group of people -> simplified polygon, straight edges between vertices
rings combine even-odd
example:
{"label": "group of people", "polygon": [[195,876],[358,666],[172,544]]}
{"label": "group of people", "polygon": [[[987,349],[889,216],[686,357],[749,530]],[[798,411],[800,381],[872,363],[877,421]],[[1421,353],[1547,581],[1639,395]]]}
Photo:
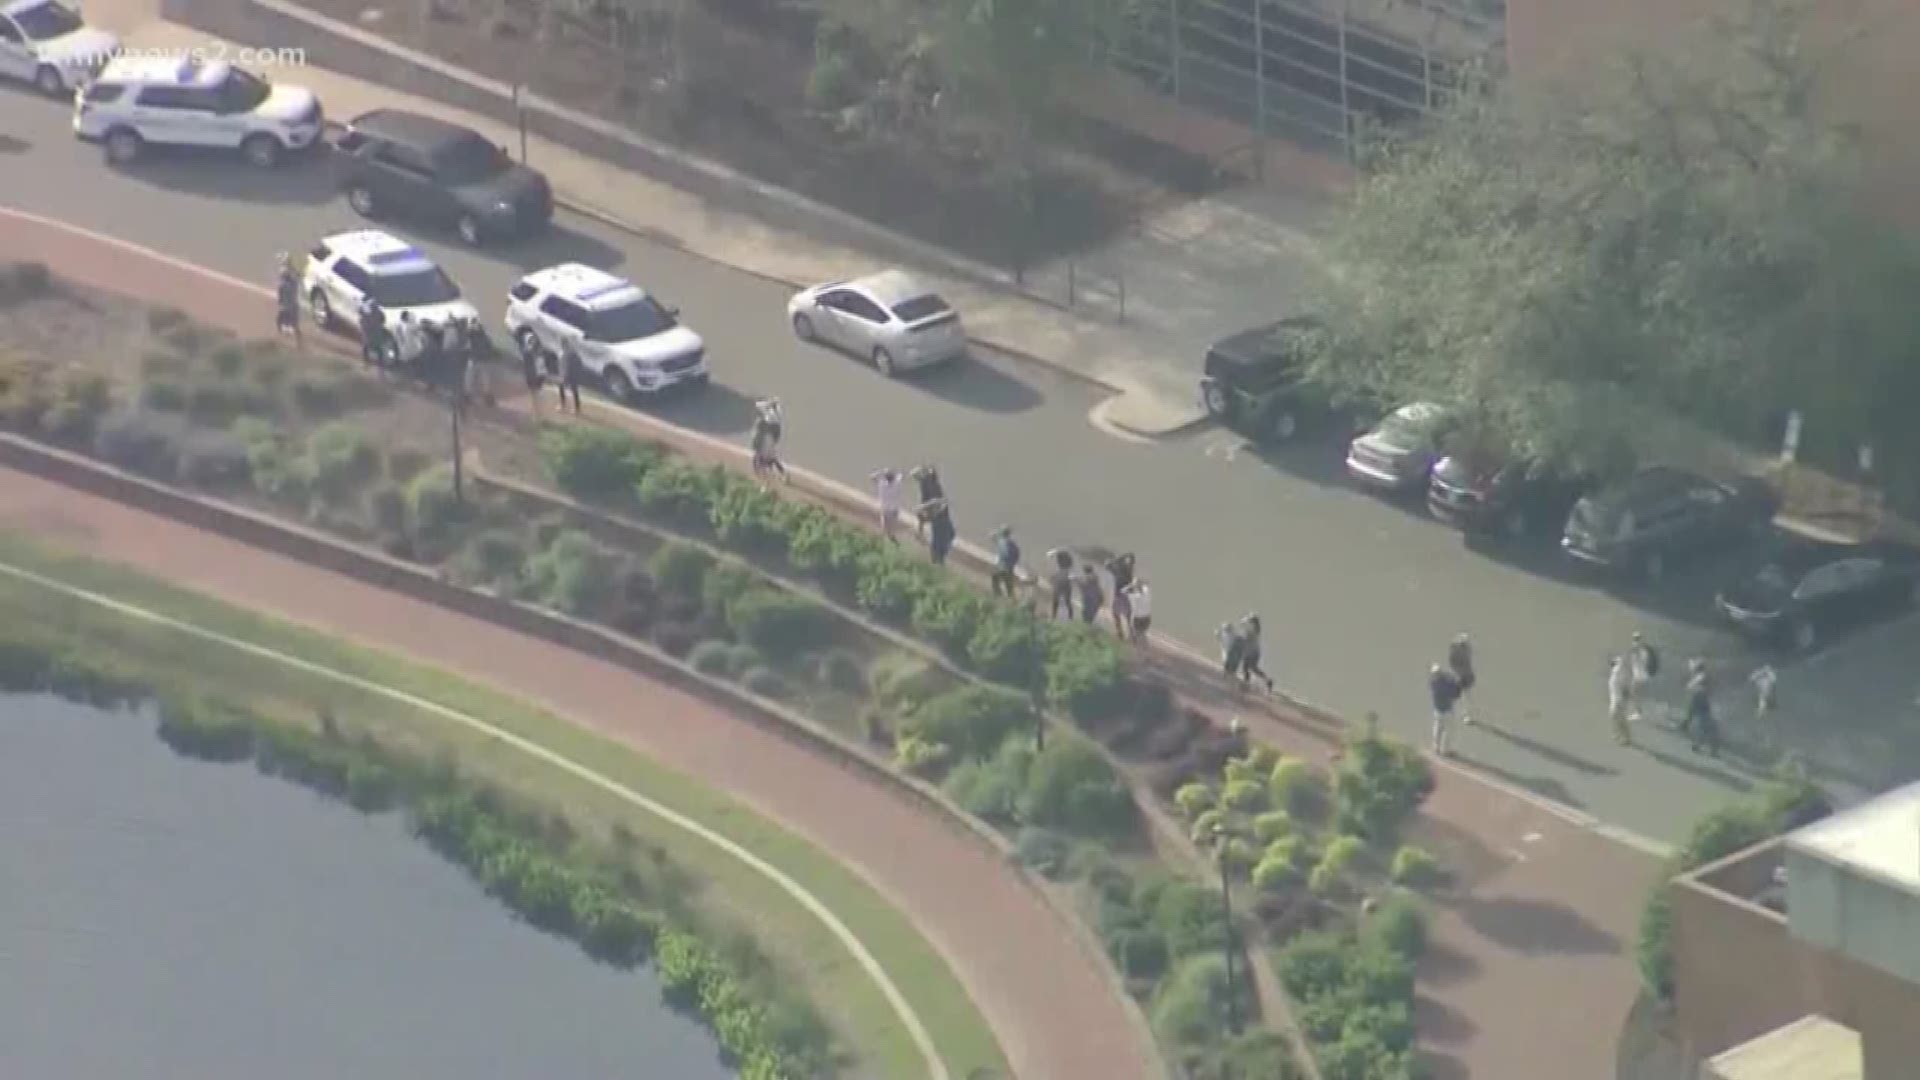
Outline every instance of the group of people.
{"label": "group of people", "polygon": [[[494,398],[482,358],[485,348],[485,334],[477,318],[454,319],[436,324],[414,318],[413,312],[404,312],[390,324],[384,309],[369,296],[361,302],[357,321],[363,360],[383,370],[409,373],[431,385],[446,388],[461,406],[473,398],[490,402]],[[293,337],[296,348],[303,344],[299,305],[299,275],[291,256],[283,252],[278,256],[276,329],[281,335]]]}
{"label": "group of people", "polygon": [[1274,689],[1274,681],[1262,667],[1261,622],[1258,614],[1250,613],[1240,619],[1222,624],[1217,632],[1221,645],[1223,670],[1229,679],[1236,680],[1243,689],[1249,687],[1253,678],[1259,678],[1270,695]]}
{"label": "group of people", "polygon": [[521,354],[523,378],[528,391],[531,404],[536,411],[540,409],[541,391],[549,382],[556,387],[560,409],[564,413],[571,403],[572,411],[578,414],[582,411],[580,388],[586,374],[584,364],[572,350],[565,350],[557,356],[551,352],[537,349],[523,349]]}
{"label": "group of people", "polygon": [[922,464],[903,473],[893,467],[882,468],[869,475],[874,484],[883,534],[890,542],[898,543],[898,533],[903,504],[903,489],[909,480],[916,486],[918,496],[913,509],[916,535],[928,542],[931,561],[936,565],[944,565],[957,539],[957,530],[943,481],[936,467],[931,464]]}

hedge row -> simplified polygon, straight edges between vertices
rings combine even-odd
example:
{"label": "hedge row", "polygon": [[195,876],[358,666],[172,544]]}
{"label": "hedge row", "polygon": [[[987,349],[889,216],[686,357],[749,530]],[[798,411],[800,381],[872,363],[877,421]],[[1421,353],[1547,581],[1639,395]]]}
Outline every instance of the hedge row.
{"label": "hedge row", "polygon": [[558,486],[584,502],[623,508],[634,507],[679,529],[708,530],[727,546],[748,555],[782,559],[883,622],[909,629],[967,669],[995,681],[1023,689],[1043,688],[1048,702],[1080,720],[1098,716],[1125,704],[1127,666],[1124,650],[1112,636],[1084,624],[1032,619],[1019,608],[992,600],[954,574],[912,556],[898,546],[817,506],[777,497],[724,466],[702,466],[611,429],[585,424],[546,429],[541,436],[542,457]]}
{"label": "hedge row", "polygon": [[[668,1001],[703,1018],[743,1080],[795,1080],[830,1074],[832,1053],[826,1027],[804,1003],[774,997],[742,975],[740,965],[637,902],[609,870],[570,852],[571,836],[548,819],[508,809],[503,797],[452,772],[392,751],[365,737],[349,740],[325,714],[318,734],[274,724],[216,697],[163,699],[157,734],[181,754],[219,762],[253,761],[262,772],[296,782],[370,813],[405,807],[416,836],[470,873],[490,893],[539,928],[571,939],[596,960],[628,968],[652,960]],[[97,705],[127,704],[151,698],[151,691],[103,666],[18,641],[0,642],[0,691],[52,692]]]}
{"label": "hedge row", "polygon": [[1325,930],[1302,933],[1281,950],[1278,964],[1281,981],[1298,1007],[1296,1016],[1305,1034],[1314,1045],[1325,1080],[1411,1080],[1421,1074],[1413,1052],[1415,965],[1425,943],[1425,918],[1413,897],[1404,893],[1391,896],[1364,917],[1357,931]]}

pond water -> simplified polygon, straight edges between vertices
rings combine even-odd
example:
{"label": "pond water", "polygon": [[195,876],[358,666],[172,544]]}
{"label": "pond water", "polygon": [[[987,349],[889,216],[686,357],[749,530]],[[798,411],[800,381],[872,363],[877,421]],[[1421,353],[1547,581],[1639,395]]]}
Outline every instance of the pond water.
{"label": "pond water", "polygon": [[649,972],[624,972],[590,961],[574,945],[523,924],[409,834],[400,815],[366,816],[285,781],[261,777],[250,766],[208,764],[178,757],[156,738],[151,718],[99,710],[43,696],[0,695],[0,1077],[201,1080],[211,1078],[468,1080],[603,1077],[726,1080],[711,1038],[700,1025],[666,1009]]}

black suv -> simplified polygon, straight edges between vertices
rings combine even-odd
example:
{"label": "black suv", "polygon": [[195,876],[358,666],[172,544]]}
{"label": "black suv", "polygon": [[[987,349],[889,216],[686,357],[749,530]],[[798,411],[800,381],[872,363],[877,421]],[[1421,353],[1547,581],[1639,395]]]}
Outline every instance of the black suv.
{"label": "black suv", "polygon": [[553,209],[550,186],[541,174],[512,160],[504,149],[471,130],[439,119],[383,108],[353,119],[333,142],[340,161],[338,181],[354,211],[368,217],[392,214],[453,227],[465,242],[476,245],[493,238],[534,232],[548,225]]}
{"label": "black suv", "polygon": [[1325,396],[1302,379],[1313,337],[1321,331],[1323,325],[1311,317],[1294,317],[1232,335],[1214,344],[1207,351],[1201,383],[1202,400],[1209,415],[1253,437],[1280,442],[1291,439],[1302,427],[1331,420],[1336,413]]}
{"label": "black suv", "polygon": [[1585,562],[1613,570],[1635,573],[1650,580],[1661,578],[1670,562],[1681,556],[1733,545],[1769,523],[1778,507],[1777,497],[1767,484],[1751,478],[1727,484],[1670,466],[1645,467],[1626,480],[1579,499],[1565,526],[1561,547],[1570,555]]}
{"label": "black suv", "polygon": [[1508,539],[1555,535],[1564,525],[1575,504],[1595,486],[1585,475],[1535,463],[1508,460],[1497,455],[1458,453],[1443,458],[1433,469],[1427,495],[1428,510],[1437,519],[1459,527],[1470,534],[1499,536]]}

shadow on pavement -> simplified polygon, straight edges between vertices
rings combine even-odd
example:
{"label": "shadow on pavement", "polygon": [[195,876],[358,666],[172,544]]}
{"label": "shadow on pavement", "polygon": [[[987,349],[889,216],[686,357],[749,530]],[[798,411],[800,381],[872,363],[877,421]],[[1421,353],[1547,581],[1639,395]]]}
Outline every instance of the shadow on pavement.
{"label": "shadow on pavement", "polygon": [[711,383],[699,392],[662,399],[644,410],[650,415],[712,435],[732,437],[741,435],[750,429],[755,417],[754,400],[747,395],[718,383]]}
{"label": "shadow on pavement", "polygon": [[1436,988],[1442,988],[1459,983],[1476,975],[1481,971],[1481,965],[1473,957],[1457,951],[1443,939],[1430,940],[1419,961],[1418,968],[1418,980],[1421,985]]}
{"label": "shadow on pavement", "polygon": [[332,171],[325,167],[323,156],[317,153],[297,154],[276,168],[262,169],[248,164],[234,152],[192,147],[148,146],[138,160],[115,171],[129,179],[172,192],[268,205],[320,206],[339,198]]}
{"label": "shadow on pavement", "polygon": [[1661,582],[1646,582],[1578,562],[1560,551],[1558,536],[1542,536],[1511,543],[1475,542],[1468,546],[1478,554],[1517,570],[1576,588],[1605,593],[1624,604],[1680,624],[1719,631],[1726,628],[1714,604],[1717,592],[1741,561],[1738,553],[1702,556],[1672,569]]}
{"label": "shadow on pavement", "polygon": [[1467,924],[1487,939],[1511,951],[1532,955],[1580,956],[1585,955],[1615,955],[1621,951],[1620,943],[1613,935],[1598,927],[1577,911],[1559,902],[1517,898],[1480,899],[1468,897],[1453,905]]}
{"label": "shadow on pavement", "polygon": [[1619,774],[1617,769],[1579,756],[1515,731],[1510,731],[1496,724],[1480,719],[1476,724],[1476,728],[1526,751],[1588,776],[1614,776]]}
{"label": "shadow on pavement", "polygon": [[[568,262],[582,263],[603,270],[615,270],[625,262],[624,252],[594,237],[555,221],[543,234],[523,239],[504,240],[483,250],[482,254],[523,270],[531,270]],[[650,287],[648,282],[637,282],[644,288]],[[663,297],[663,302],[672,303],[671,297]]]}
{"label": "shadow on pavement", "polygon": [[1043,394],[1023,380],[993,364],[969,357],[957,363],[950,363],[909,376],[908,384],[958,406],[999,414],[1012,414],[1032,410],[1044,402]]}
{"label": "shadow on pavement", "polygon": [[1455,755],[1456,760],[1490,776],[1521,788],[1566,807],[1578,810],[1585,810],[1585,804],[1573,795],[1563,782],[1552,777],[1523,775],[1493,764],[1470,754],[1456,750]]}
{"label": "shadow on pavement", "polygon": [[1416,1048],[1415,1055],[1420,1067],[1419,1075],[1429,1080],[1469,1080],[1471,1073],[1467,1065],[1453,1056]]}
{"label": "shadow on pavement", "polygon": [[0,133],[0,154],[20,154],[28,152],[32,147],[32,143],[26,140],[8,134]]}
{"label": "shadow on pavement", "polygon": [[1416,993],[1415,1024],[1422,1042],[1448,1046],[1463,1042],[1479,1031],[1478,1025],[1465,1015],[1438,998],[1426,993]]}
{"label": "shadow on pavement", "polygon": [[1730,767],[1715,763],[1715,759],[1688,750],[1682,753],[1668,752],[1636,740],[1637,747],[1658,762],[1695,777],[1741,793],[1751,790],[1755,784],[1753,780]]}

